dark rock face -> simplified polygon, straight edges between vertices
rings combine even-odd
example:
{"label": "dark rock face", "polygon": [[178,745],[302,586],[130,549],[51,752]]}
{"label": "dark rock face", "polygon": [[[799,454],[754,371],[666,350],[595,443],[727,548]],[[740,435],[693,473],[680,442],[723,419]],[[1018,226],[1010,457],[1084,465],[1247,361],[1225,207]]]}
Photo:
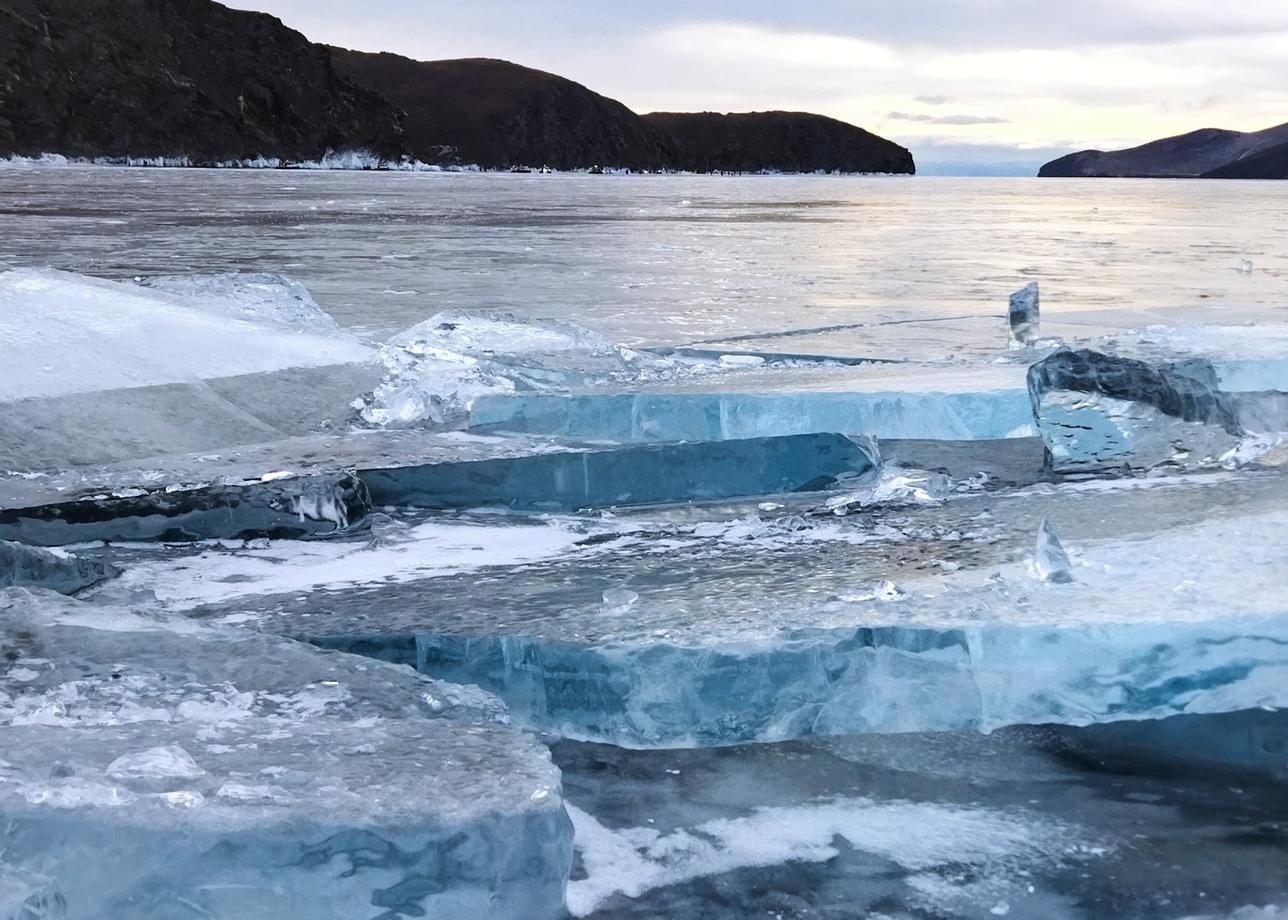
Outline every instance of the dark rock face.
{"label": "dark rock face", "polygon": [[336,73],[327,51],[266,14],[230,10],[210,0],[0,0],[0,155],[54,152],[72,156],[186,156],[196,163],[269,156],[292,160],[316,160],[329,150],[366,149],[380,156],[395,157],[402,153],[400,114],[390,103]]}
{"label": "dark rock face", "polygon": [[836,171],[846,172],[915,173],[912,154],[905,148],[855,126],[828,117],[806,113],[776,111],[732,114],[704,113],[653,113],[643,117],[673,136],[681,154],[677,167],[700,172],[720,171],[747,172],[774,169],[790,172]]}
{"label": "dark rock face", "polygon": [[[1119,151],[1088,150],[1061,157],[1042,166],[1038,175],[1044,177],[1189,177],[1272,178],[1276,162],[1282,177],[1288,159],[1288,123],[1257,132],[1240,132],[1217,129],[1204,129]],[[1273,149],[1281,149],[1277,160],[1271,154]],[[1269,157],[1264,163],[1260,162],[1263,154]],[[1249,164],[1240,170],[1240,163]]]}
{"label": "dark rock face", "polygon": [[654,170],[673,164],[677,154],[668,135],[619,103],[565,78],[500,60],[470,59],[421,62],[390,53],[375,54],[334,48],[331,56],[337,70],[406,110],[407,145],[421,161],[446,164],[474,164],[487,168],[548,165],[559,170],[601,165]]}

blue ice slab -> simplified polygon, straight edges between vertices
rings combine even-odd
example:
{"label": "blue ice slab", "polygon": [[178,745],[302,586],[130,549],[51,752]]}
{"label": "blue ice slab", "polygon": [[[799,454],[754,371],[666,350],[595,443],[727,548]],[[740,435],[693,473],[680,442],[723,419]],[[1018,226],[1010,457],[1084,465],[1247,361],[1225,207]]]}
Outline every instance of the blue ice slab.
{"label": "blue ice slab", "polygon": [[552,510],[709,500],[740,496],[819,490],[875,470],[880,461],[873,446],[836,434],[820,434],[608,448],[556,449],[527,455],[440,462],[383,469],[365,469],[360,472],[375,504],[441,508],[455,508],[500,505],[518,509]]}
{"label": "blue ice slab", "polygon": [[[326,586],[309,594],[274,587],[261,560],[247,559],[243,577],[235,551],[205,562],[187,558],[147,569],[145,581],[161,593],[189,599],[206,617],[232,616],[268,630],[412,665],[441,679],[478,684],[500,695],[525,724],[558,734],[631,746],[713,745],[829,734],[987,729],[1016,724],[1086,724],[1288,704],[1288,619],[1280,573],[1288,537],[1283,474],[1081,484],[951,499],[929,507],[872,507],[843,518],[825,514],[692,522],[639,513],[583,527],[584,539],[530,564],[421,577],[370,569],[370,553],[328,573]],[[1049,519],[1069,553],[1071,581],[1045,582],[1030,562],[1043,519]],[[454,542],[436,530],[433,548]],[[486,540],[471,529],[460,539]]]}
{"label": "blue ice slab", "polygon": [[896,439],[976,440],[1032,435],[1032,414],[1024,382],[1024,367],[1007,365],[979,367],[892,365],[765,369],[726,375],[711,380],[637,389],[631,392],[577,392],[569,394],[513,394],[480,396],[471,407],[471,428],[618,442],[733,439],[828,431]]}
{"label": "blue ice slab", "polygon": [[158,618],[153,612],[11,589],[0,595],[0,852],[0,904],[6,917],[57,917],[69,920],[166,920],[192,915],[219,920],[342,920],[431,916],[553,920],[563,916],[563,892],[571,859],[571,828],[562,806],[559,774],[541,743],[506,724],[504,707],[483,691],[426,680],[408,669],[325,651],[275,637]]}

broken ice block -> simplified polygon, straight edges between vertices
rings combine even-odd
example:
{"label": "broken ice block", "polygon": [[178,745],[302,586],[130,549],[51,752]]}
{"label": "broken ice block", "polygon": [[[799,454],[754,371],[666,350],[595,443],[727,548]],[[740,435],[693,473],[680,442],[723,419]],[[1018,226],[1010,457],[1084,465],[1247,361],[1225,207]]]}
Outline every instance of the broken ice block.
{"label": "broken ice block", "polygon": [[360,474],[377,505],[407,505],[429,508],[451,508],[503,505],[511,508],[550,510],[709,500],[736,496],[819,490],[875,470],[879,460],[867,445],[838,434],[811,434],[794,436],[608,448],[555,449],[529,455],[362,470]]}
{"label": "broken ice block", "polygon": [[365,484],[351,474],[339,473],[233,482],[134,489],[87,495],[36,506],[0,508],[0,537],[45,547],[100,540],[114,542],[137,540],[187,541],[217,538],[294,537],[333,534],[361,521],[371,508]]}
{"label": "broken ice block", "polygon": [[1171,461],[1195,466],[1214,461],[1238,446],[1245,433],[1230,397],[1216,389],[1213,368],[1195,360],[1178,366],[1153,366],[1145,362],[1089,350],[1059,351],[1028,368],[1028,384],[1034,418],[1047,448],[1049,466],[1060,471],[1087,469],[1144,468]]}
{"label": "broken ice block", "polygon": [[406,668],[327,652],[283,639],[156,618],[144,611],[75,602],[49,593],[0,591],[0,843],[6,869],[33,883],[12,908],[14,917],[37,916],[40,903],[58,903],[61,917],[135,920],[192,915],[222,920],[341,919],[382,916],[494,917],[509,920],[562,917],[563,889],[571,857],[571,828],[562,806],[559,775],[542,744],[503,723],[505,709],[483,691],[425,680]]}
{"label": "broken ice block", "polygon": [[[381,379],[373,350],[316,318],[304,328],[239,319],[238,286],[223,285],[219,298],[207,291],[205,308],[185,305],[181,296],[134,285],[49,270],[17,270],[0,273],[0,341],[5,342],[5,364],[0,369],[0,469],[45,469],[262,441],[309,430],[321,422],[347,416],[351,400]],[[196,276],[190,286],[209,282],[210,276]]]}
{"label": "broken ice block", "polygon": [[108,562],[0,540],[0,588],[19,586],[44,588],[66,594],[70,594],[119,575],[120,570]]}
{"label": "broken ice block", "polygon": [[1009,296],[1009,325],[1012,341],[1018,344],[1025,345],[1032,343],[1039,336],[1039,286],[1037,282],[1030,282],[1025,287]]}

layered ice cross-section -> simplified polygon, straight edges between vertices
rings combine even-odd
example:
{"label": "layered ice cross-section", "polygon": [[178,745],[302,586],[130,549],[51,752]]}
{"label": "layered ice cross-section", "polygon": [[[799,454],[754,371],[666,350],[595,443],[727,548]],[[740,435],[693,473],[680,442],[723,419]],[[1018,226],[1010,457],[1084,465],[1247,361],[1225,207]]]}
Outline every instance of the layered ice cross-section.
{"label": "layered ice cross-section", "polygon": [[[467,573],[447,569],[387,578],[378,565],[346,579],[333,574],[309,596],[298,595],[264,568],[266,555],[291,565],[281,544],[270,551],[207,550],[198,556],[137,561],[118,590],[147,586],[170,606],[410,664],[441,679],[478,684],[499,694],[524,724],[563,735],[639,747],[711,745],[833,734],[990,729],[1013,724],[1056,723],[1074,725],[1288,705],[1288,619],[1277,587],[1285,521],[1283,475],[1277,473],[1032,488],[1008,493],[962,493],[930,504],[897,503],[858,508],[841,517],[818,500],[730,519],[728,507],[697,517],[644,512],[600,522],[550,520],[543,526],[580,537],[522,566],[489,568],[483,553]],[[1061,536],[1072,577],[1048,580],[1035,573],[1033,558],[1044,518]],[[437,542],[455,525],[477,538],[468,521],[436,527]]]}
{"label": "layered ice cross-section", "polygon": [[559,775],[543,745],[509,726],[505,708],[487,692],[427,680],[402,667],[321,650],[283,639],[158,618],[140,610],[69,600],[47,592],[8,589],[0,594],[0,915],[7,917],[114,918],[136,920],[193,916],[231,920],[453,916],[521,920],[560,917],[571,854],[571,828],[562,806]]}

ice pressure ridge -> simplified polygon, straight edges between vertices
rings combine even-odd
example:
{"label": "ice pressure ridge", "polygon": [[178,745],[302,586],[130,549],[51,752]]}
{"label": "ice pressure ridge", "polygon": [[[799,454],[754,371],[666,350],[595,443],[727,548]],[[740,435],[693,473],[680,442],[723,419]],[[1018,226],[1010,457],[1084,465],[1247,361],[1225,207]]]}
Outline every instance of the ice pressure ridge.
{"label": "ice pressure ridge", "polygon": [[[1079,756],[1129,767],[1207,767],[1281,777],[1288,639],[1281,573],[1288,513],[1280,438],[1288,339],[1282,326],[1171,326],[1084,335],[1048,308],[1039,337],[1036,289],[985,323],[940,323],[914,355],[874,349],[863,326],[822,329],[830,350],[810,353],[810,335],[627,348],[579,327],[485,311],[440,313],[383,344],[364,342],[337,327],[302,286],[283,276],[239,273],[106,281],[28,269],[0,275],[19,360],[0,376],[0,541],[0,599],[0,853],[0,915],[284,917],[554,917],[619,903],[608,865],[675,881],[702,877],[702,857],[735,859],[742,833],[764,833],[755,815],[694,827],[705,843],[669,861],[690,834],[605,822],[575,803],[581,866],[570,888],[572,833],[557,771],[530,730],[642,749],[698,748],[795,739],[891,752],[906,732],[934,739],[1038,724]],[[1014,810],[889,806],[848,797],[791,812],[812,829],[799,853],[830,853],[836,835],[886,854],[870,833],[883,820],[1011,831]],[[969,907],[996,916],[1002,898]],[[988,342],[952,340],[983,328]]]}

